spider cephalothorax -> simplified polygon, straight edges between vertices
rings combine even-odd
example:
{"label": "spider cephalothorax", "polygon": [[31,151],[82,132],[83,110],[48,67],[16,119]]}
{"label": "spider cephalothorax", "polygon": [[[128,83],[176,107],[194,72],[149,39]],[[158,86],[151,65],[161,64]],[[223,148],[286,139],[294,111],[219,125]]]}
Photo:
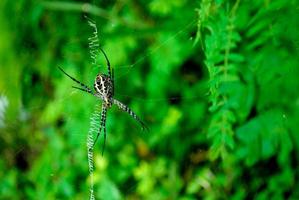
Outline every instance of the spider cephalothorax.
{"label": "spider cephalothorax", "polygon": [[104,51],[100,48],[101,51],[106,59],[108,71],[108,75],[104,74],[98,74],[96,77],[94,84],[94,91],[92,90],[86,85],[77,80],[68,74],[61,68],[59,67],[60,70],[66,75],[81,86],[82,87],[76,87],[74,86],[72,87],[81,90],[101,99],[103,101],[102,106],[101,116],[100,127],[94,143],[95,144],[102,130],[104,131],[104,139],[103,152],[104,150],[106,138],[106,117],[107,109],[108,109],[114,104],[134,118],[134,119],[140,123],[143,129],[148,129],[147,127],[135,113],[127,106],[114,98],[114,74],[112,69],[111,71],[110,63]]}

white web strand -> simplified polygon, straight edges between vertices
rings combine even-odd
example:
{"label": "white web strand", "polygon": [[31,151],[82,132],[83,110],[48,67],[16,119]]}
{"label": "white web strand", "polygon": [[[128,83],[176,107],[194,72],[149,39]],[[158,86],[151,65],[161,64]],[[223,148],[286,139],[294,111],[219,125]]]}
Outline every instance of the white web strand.
{"label": "white web strand", "polygon": [[93,137],[94,134],[97,134],[98,131],[100,126],[100,113],[98,107],[97,105],[97,107],[92,115],[90,119],[90,127],[88,132],[87,141],[87,147],[88,165],[89,169],[90,185],[90,200],[95,200],[94,191],[94,178],[93,174],[94,170],[93,151],[94,140]]}
{"label": "white web strand", "polygon": [[142,62],[146,58],[151,55],[158,51],[158,50],[167,44],[167,43],[176,38],[180,35],[184,33],[191,27],[196,24],[197,20],[197,18],[186,25],[182,28],[180,29],[168,38],[161,43],[157,45],[153,46],[153,47],[150,51],[136,60],[133,64],[127,65],[117,66],[116,69],[128,68],[128,71],[124,73],[121,75],[119,75],[115,78],[116,80],[129,73],[130,70],[137,65]]}
{"label": "white web strand", "polygon": [[[118,96],[129,99],[133,99],[137,101],[141,101],[145,103],[146,102],[162,102],[172,100],[183,100],[192,101],[203,98],[202,96],[181,97],[180,96],[170,97],[169,98],[163,97],[150,98],[142,97],[138,97],[129,95],[119,94],[121,93],[116,93],[115,96]],[[191,104],[190,106],[192,106]]]}

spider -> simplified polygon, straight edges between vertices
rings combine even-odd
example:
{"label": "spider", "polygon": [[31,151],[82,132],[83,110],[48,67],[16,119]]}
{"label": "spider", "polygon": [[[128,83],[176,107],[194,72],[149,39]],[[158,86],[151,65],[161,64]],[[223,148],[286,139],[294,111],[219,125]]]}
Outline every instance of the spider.
{"label": "spider", "polygon": [[95,145],[102,130],[103,130],[104,134],[104,141],[102,153],[103,154],[105,146],[106,138],[106,118],[107,110],[114,104],[120,109],[126,112],[141,125],[142,129],[148,131],[148,127],[145,124],[128,106],[114,98],[114,72],[113,68],[111,71],[111,68],[109,60],[106,54],[102,48],[99,48],[103,54],[105,58],[107,63],[108,75],[106,74],[98,74],[95,79],[94,86],[94,91],[89,88],[91,87],[89,87],[68,74],[60,67],[59,68],[63,73],[75,82],[81,86],[82,87],[71,86],[74,88],[88,93],[96,97],[101,99],[103,101],[102,105],[101,114],[100,125],[96,138],[92,147]]}

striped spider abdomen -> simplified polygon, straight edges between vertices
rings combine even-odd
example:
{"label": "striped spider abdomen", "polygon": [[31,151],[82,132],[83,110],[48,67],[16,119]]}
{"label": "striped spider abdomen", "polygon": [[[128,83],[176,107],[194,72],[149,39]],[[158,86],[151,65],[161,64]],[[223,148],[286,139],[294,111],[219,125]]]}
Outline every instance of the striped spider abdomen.
{"label": "striped spider abdomen", "polygon": [[111,79],[108,75],[102,74],[98,74],[95,80],[94,86],[95,92],[99,94],[108,108],[112,106],[113,102],[113,83]]}

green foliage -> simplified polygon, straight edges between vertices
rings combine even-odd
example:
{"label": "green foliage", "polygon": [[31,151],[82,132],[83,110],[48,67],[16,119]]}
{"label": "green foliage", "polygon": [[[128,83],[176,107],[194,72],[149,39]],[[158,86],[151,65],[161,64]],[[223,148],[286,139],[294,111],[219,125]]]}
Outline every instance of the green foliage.
{"label": "green foliage", "polygon": [[0,2],[0,180],[0,199],[85,199],[89,197],[90,180],[86,144],[92,114],[99,103],[98,99],[71,88],[73,83],[58,70],[58,65],[83,82],[92,86],[95,75],[99,72],[106,72],[105,61],[101,55],[96,58],[99,65],[93,65],[89,54],[88,39],[93,33],[84,15],[96,21],[101,45],[105,50],[115,71],[116,83],[116,98],[128,104],[151,128],[147,134],[126,114],[114,108],[108,111],[107,126],[107,143],[105,154],[101,156],[103,138],[97,143],[94,153],[94,192],[97,199],[182,199],[299,199],[298,164],[299,156],[299,108],[298,81],[299,67],[299,21],[298,6],[296,0],[250,1],[207,0],[197,1],[180,0],[128,1],[93,1],[88,3],[71,1],[5,1]]}

